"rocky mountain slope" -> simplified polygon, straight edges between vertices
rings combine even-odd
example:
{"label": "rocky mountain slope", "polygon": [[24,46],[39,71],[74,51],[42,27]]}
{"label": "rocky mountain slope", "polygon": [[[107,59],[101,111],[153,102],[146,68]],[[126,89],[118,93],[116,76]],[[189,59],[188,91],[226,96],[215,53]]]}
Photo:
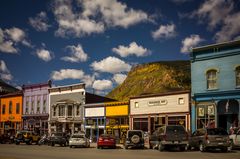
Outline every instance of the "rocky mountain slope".
{"label": "rocky mountain slope", "polygon": [[191,79],[190,70],[190,61],[159,61],[161,62],[156,62],[138,65],[132,68],[124,82],[120,85],[111,91],[107,96],[107,97],[115,99],[122,101],[123,100],[127,100],[131,97],[138,96],[144,94],[150,94],[167,92],[181,90],[190,90]]}

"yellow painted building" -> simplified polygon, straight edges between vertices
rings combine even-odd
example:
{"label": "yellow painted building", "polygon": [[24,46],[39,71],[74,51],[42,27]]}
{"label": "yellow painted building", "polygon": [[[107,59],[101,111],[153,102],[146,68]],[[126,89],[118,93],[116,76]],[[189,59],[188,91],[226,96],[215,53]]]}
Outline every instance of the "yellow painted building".
{"label": "yellow painted building", "polygon": [[106,132],[115,136],[118,142],[122,143],[124,140],[126,136],[127,131],[129,128],[129,102],[108,102],[103,105],[105,105],[106,117]]}
{"label": "yellow painted building", "polygon": [[22,129],[22,105],[23,95],[21,91],[13,93],[2,95],[0,98],[1,115],[0,116],[0,134],[6,133],[10,133],[13,134],[18,130]]}

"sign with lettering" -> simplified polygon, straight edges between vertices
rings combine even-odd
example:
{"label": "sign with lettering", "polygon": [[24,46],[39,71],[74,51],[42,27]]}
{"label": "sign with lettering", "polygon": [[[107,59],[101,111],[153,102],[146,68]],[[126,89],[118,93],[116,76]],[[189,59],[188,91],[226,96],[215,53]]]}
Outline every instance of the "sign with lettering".
{"label": "sign with lettering", "polygon": [[163,99],[164,100],[150,101],[148,102],[148,106],[155,106],[166,105],[167,104],[167,100]]}

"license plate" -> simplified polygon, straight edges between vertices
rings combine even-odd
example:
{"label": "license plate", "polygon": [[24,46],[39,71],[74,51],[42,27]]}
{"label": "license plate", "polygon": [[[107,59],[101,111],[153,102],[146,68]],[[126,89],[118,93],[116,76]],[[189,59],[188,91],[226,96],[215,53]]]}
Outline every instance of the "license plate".
{"label": "license plate", "polygon": [[174,144],[178,144],[178,141],[174,141]]}
{"label": "license plate", "polygon": [[110,141],[107,139],[103,140],[106,141]]}
{"label": "license plate", "polygon": [[217,141],[222,140],[222,138],[216,138]]}
{"label": "license plate", "polygon": [[223,143],[221,142],[219,143],[217,144],[219,145],[223,145]]}

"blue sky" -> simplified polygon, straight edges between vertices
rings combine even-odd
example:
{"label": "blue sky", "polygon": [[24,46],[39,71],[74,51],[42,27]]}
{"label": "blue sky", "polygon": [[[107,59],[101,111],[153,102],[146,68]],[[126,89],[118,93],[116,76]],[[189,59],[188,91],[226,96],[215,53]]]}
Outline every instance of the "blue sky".
{"label": "blue sky", "polygon": [[188,60],[190,49],[193,47],[232,40],[240,38],[240,2],[236,0],[160,0],[76,0],[42,1],[30,0],[0,0],[0,77],[5,81],[17,87],[27,84],[32,84],[45,82],[52,78],[54,85],[66,85],[81,82],[85,83],[89,91],[95,90],[98,94],[105,94],[115,87],[123,82],[127,74],[132,67],[137,64],[157,61],[176,60]]}

